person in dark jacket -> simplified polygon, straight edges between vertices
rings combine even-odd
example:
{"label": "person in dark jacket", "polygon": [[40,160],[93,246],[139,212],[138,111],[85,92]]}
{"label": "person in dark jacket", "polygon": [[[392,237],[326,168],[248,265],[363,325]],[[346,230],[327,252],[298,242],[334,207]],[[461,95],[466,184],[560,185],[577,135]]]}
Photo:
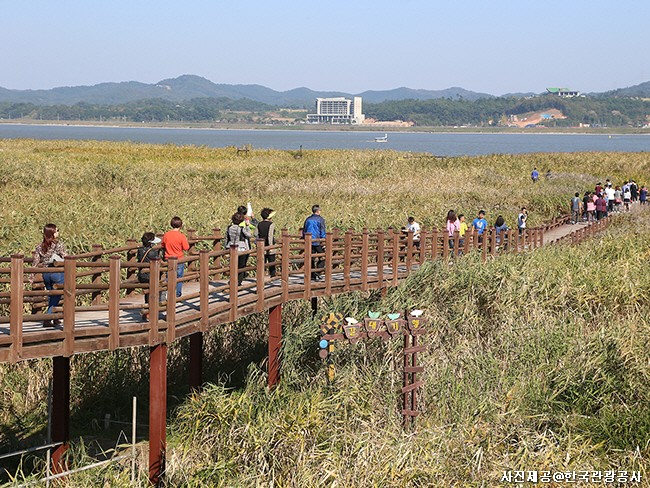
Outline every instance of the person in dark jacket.
{"label": "person in dark jacket", "polygon": [[601,192],[598,196],[598,197],[595,203],[596,203],[596,210],[597,220],[600,220],[606,217],[607,217],[607,200],[606,200]]}
{"label": "person in dark jacket", "polygon": [[[311,234],[312,242],[312,254],[322,254],[325,252],[323,240],[326,238],[326,224],[324,218],[320,216],[321,210],[320,205],[312,205],[312,215],[307,218],[304,223],[302,237],[304,238],[307,233]],[[319,268],[324,268],[324,258],[322,257],[312,258],[312,271],[311,276],[312,280],[317,281],[321,280],[320,272],[314,271]]]}
{"label": "person in dark jacket", "polygon": [[[141,238],[142,246],[137,249],[137,263],[148,263],[153,259],[157,259],[162,258],[162,248],[154,248],[157,244],[161,243],[161,239],[155,236],[155,234],[151,232],[145,232]],[[139,283],[144,283],[148,284],[150,280],[149,268],[142,267],[138,269],[137,279]],[[149,304],[149,292],[144,292],[144,300],[145,304]],[[142,320],[148,320],[148,311],[142,311]]]}
{"label": "person in dark jacket", "polygon": [[[257,238],[264,239],[264,246],[266,247],[275,245],[274,232],[275,234],[274,224],[272,221],[275,211],[270,208],[263,208],[260,214],[263,220],[258,223],[256,230]],[[275,263],[276,258],[274,250],[266,250],[264,256],[265,263]],[[276,265],[269,265],[269,275],[274,278],[276,274]]]}

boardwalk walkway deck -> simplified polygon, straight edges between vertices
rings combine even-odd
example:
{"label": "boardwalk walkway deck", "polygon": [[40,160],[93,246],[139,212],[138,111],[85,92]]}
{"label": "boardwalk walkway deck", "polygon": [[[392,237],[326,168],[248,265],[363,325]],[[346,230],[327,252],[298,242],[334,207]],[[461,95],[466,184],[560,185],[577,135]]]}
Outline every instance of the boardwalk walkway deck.
{"label": "boardwalk walkway deck", "polygon": [[[143,295],[133,293],[140,285],[127,278],[137,272],[137,265],[129,255],[134,247],[103,251],[66,259],[66,273],[74,274],[75,281],[68,280],[63,291],[63,309],[50,317],[64,319],[59,326],[44,328],[41,320],[51,318],[43,314],[29,314],[24,311],[27,296],[40,293],[24,290],[24,274],[32,270],[16,263],[19,259],[14,256],[10,275],[10,317],[0,317],[0,362],[21,360],[168,342],[272,307],[291,300],[333,295],[356,290],[380,289],[396,285],[428,259],[449,259],[453,254],[452,247],[481,252],[486,257],[508,249],[512,252],[521,252],[574,235],[594,232],[599,224],[575,226],[562,221],[529,230],[522,239],[514,231],[502,236],[490,235],[481,243],[475,235],[469,235],[463,244],[458,235],[451,243],[440,233],[423,231],[421,247],[417,248],[411,236],[394,232],[329,233],[325,254],[315,257],[324,261],[323,281],[304,281],[311,271],[311,246],[309,241],[283,234],[283,243],[274,247],[282,274],[269,278],[263,260],[264,247],[250,252],[256,261],[248,270],[253,276],[238,286],[229,279],[237,274],[236,253],[219,248],[220,238],[196,238],[193,245],[210,239],[217,244],[214,251],[204,250],[186,259],[188,270],[182,298],[158,303],[157,293],[152,293],[150,309],[160,311],[145,322],[141,317],[144,306]],[[150,289],[166,290],[166,263],[154,263],[158,270],[152,270],[151,276],[161,276],[160,282],[148,284]],[[17,286],[23,294],[15,294]]]}

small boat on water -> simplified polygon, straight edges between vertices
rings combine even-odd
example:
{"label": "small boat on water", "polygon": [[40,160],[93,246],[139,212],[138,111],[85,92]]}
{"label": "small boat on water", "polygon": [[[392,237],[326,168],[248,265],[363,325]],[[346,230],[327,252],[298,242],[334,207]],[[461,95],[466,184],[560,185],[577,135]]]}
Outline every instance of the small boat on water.
{"label": "small boat on water", "polygon": [[375,137],[374,142],[381,143],[387,143],[388,141],[388,137],[386,133],[382,136]]}

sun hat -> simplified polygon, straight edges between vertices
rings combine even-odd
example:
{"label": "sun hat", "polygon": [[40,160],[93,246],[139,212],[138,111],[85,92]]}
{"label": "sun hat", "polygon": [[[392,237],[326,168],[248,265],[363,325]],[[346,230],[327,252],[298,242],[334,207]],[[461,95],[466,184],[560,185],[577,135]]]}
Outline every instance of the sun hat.
{"label": "sun hat", "polygon": [[158,244],[162,241],[161,240],[160,238],[156,236],[156,237],[153,238],[150,242],[153,244]]}

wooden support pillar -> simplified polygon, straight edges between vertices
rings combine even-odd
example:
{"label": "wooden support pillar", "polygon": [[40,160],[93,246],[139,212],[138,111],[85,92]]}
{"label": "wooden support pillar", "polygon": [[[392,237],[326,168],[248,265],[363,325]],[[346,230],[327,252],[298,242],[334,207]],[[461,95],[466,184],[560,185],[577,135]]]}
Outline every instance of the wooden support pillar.
{"label": "wooden support pillar", "polygon": [[278,384],[280,375],[280,362],[279,355],[282,337],[282,305],[280,304],[269,309],[269,335],[268,346],[269,350],[268,369],[268,387],[273,388]]}
{"label": "wooden support pillar", "polygon": [[149,403],[149,479],[151,484],[155,486],[161,486],[163,482],[165,467],[166,437],[166,410],[167,388],[167,346],[164,342],[150,348],[150,380]]}
{"label": "wooden support pillar", "polygon": [[203,332],[197,332],[189,336],[189,381],[190,391],[195,392],[200,391],[202,383],[203,336]]}
{"label": "wooden support pillar", "polygon": [[51,429],[53,443],[62,443],[52,452],[52,471],[55,473],[60,473],[67,470],[67,464],[63,458],[68,448],[69,442],[70,404],[70,357],[56,356],[53,360],[52,404]]}

